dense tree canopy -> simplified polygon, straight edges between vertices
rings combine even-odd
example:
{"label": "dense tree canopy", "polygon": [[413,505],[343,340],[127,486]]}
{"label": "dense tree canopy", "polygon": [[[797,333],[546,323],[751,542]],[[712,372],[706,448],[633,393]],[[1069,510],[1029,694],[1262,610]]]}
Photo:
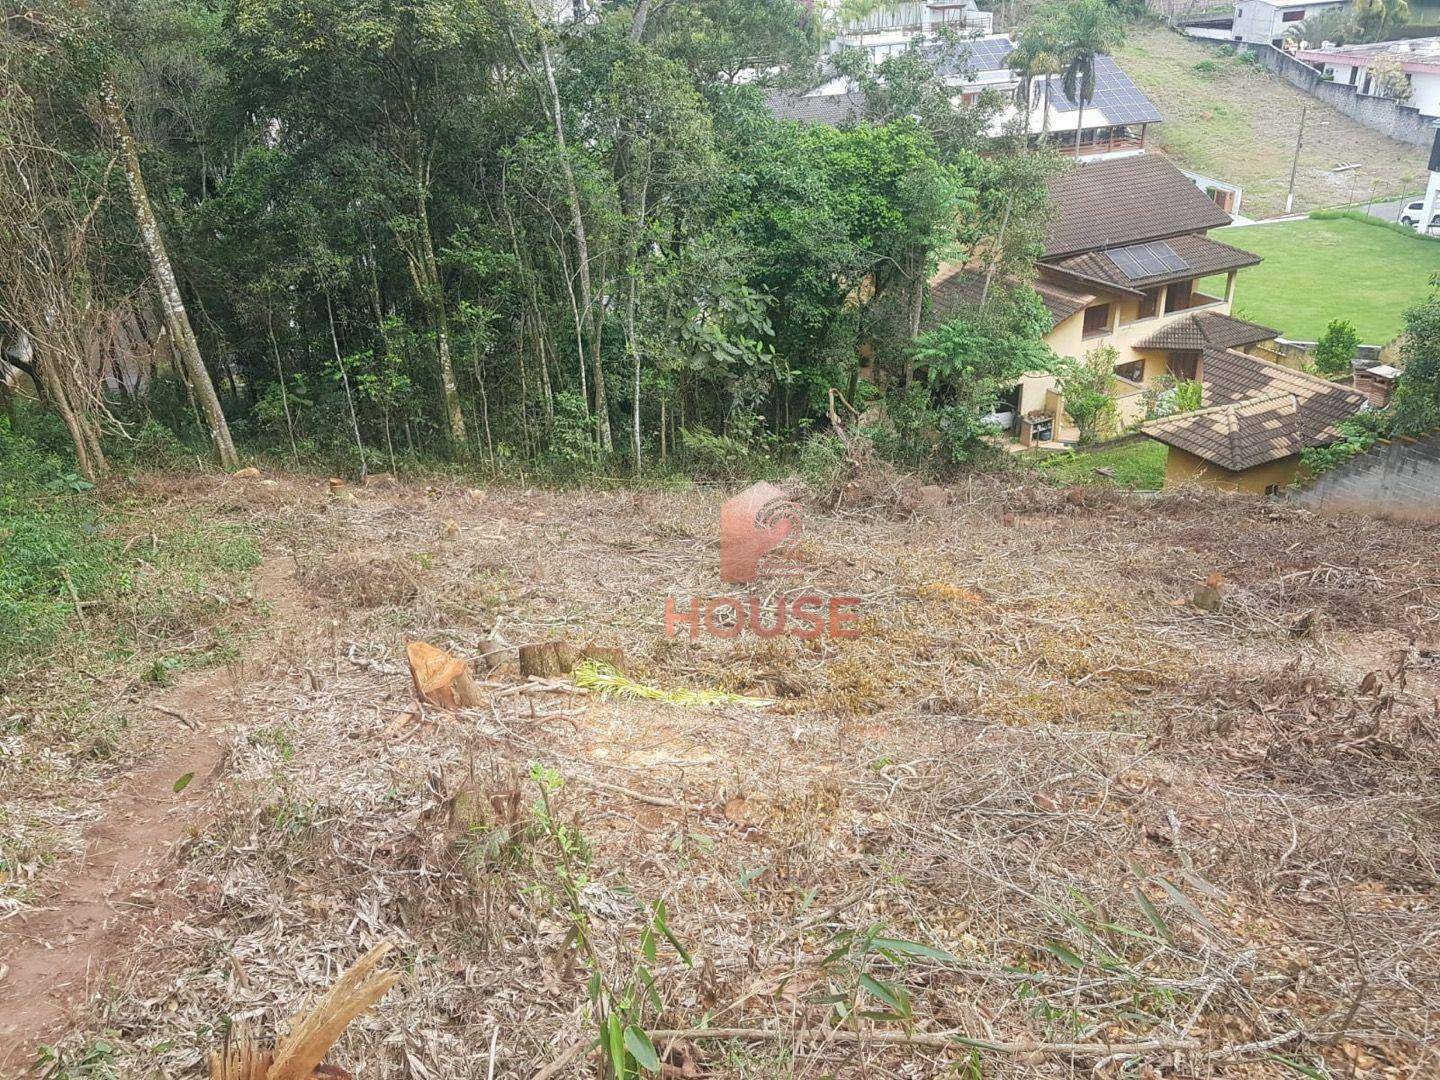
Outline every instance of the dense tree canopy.
{"label": "dense tree canopy", "polygon": [[[1039,233],[1049,158],[989,133],[1001,100],[957,105],[925,56],[913,50],[872,69],[853,56],[835,59],[866,95],[866,120],[838,127],[777,121],[763,103],[768,87],[803,85],[820,66],[822,30],[797,0],[705,0],[581,5],[576,21],[540,19],[523,0],[116,0],[81,8],[53,0],[10,18],[0,32],[0,64],[23,109],[7,112],[8,131],[46,149],[45,191],[70,208],[71,236],[50,239],[85,263],[83,309],[137,328],[86,362],[106,393],[75,407],[107,433],[156,417],[172,428],[203,427],[206,379],[176,366],[154,251],[139,244],[146,205],[127,196],[116,131],[128,125],[183,310],[230,422],[247,445],[383,468],[408,455],[599,461],[613,452],[638,468],[683,448],[689,431],[740,439],[798,433],[821,416],[830,387],[873,397],[911,382],[928,278],[941,260],[975,261],[1008,283],[1026,274]],[[38,342],[45,306],[0,275],[0,337]],[[1001,339],[1028,355],[1010,320],[976,313],[975,324],[1008,323]],[[18,207],[8,207],[0,246],[15,244]],[[120,113],[107,124],[98,105],[107,86]]]}

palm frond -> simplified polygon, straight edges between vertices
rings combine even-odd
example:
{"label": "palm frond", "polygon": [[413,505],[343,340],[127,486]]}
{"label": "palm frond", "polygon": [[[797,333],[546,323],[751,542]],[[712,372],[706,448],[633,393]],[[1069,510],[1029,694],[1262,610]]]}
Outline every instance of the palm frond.
{"label": "palm frond", "polygon": [[680,706],[697,706],[733,704],[759,708],[775,704],[772,700],[713,690],[698,690],[687,688],[664,689],[636,682],[612,666],[598,661],[586,661],[576,666],[574,673],[576,685],[593,691],[602,699],[614,697],[659,701]]}

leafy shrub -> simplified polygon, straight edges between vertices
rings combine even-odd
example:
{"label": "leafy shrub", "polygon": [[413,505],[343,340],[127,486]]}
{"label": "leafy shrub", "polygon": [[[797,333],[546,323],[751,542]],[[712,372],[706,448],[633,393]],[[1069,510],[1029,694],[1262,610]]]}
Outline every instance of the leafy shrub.
{"label": "leafy shrub", "polygon": [[1359,334],[1353,323],[1338,318],[1330,321],[1325,331],[1312,353],[1314,363],[1319,373],[1332,377],[1351,373],[1352,363],[1359,341]]}
{"label": "leafy shrub", "polygon": [[756,455],[744,441],[735,437],[711,432],[702,428],[690,428],[682,431],[680,439],[682,450],[694,475],[700,479],[733,481],[747,477],[756,465]]}
{"label": "leafy shrub", "polygon": [[546,454],[553,463],[571,468],[594,461],[596,449],[594,437],[594,420],[588,413],[586,400],[577,391],[564,391],[554,395],[554,418]]}
{"label": "leafy shrub", "polygon": [[1206,59],[1198,62],[1193,65],[1192,69],[1195,73],[1204,77],[1211,77],[1216,76],[1222,73],[1224,69],[1222,64],[1218,61],[1211,59]]}
{"label": "leafy shrub", "polygon": [[1380,439],[1390,434],[1394,419],[1387,412],[1362,412],[1336,425],[1341,437],[1329,445],[1308,447],[1301,452],[1301,465],[1312,478],[1321,475],[1371,447]]}
{"label": "leafy shrub", "polygon": [[799,448],[797,464],[799,474],[816,492],[831,493],[837,489],[845,470],[847,456],[844,444],[837,435],[830,433],[816,433],[803,441]]}
{"label": "leafy shrub", "polygon": [[871,420],[861,425],[859,432],[868,439],[882,459],[899,467],[924,472],[935,466],[937,455],[942,445],[939,414],[934,410],[929,389],[914,383],[908,390],[897,390],[886,396],[882,409],[871,413]]}
{"label": "leafy shrub", "polygon": [[1087,353],[1083,361],[1066,364],[1060,376],[1060,385],[1065,397],[1064,409],[1079,430],[1081,444],[1089,444],[1108,434],[1114,425],[1116,406],[1111,392],[1114,382],[1114,365],[1118,355],[1112,346],[1100,346]]}

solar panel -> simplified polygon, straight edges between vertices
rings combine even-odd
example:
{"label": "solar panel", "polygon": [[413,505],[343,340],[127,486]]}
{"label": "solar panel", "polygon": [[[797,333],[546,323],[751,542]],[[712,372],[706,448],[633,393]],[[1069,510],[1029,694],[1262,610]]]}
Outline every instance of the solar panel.
{"label": "solar panel", "polygon": [[1015,46],[1008,37],[1002,35],[965,40],[954,46],[930,45],[924,48],[924,57],[942,76],[952,76],[964,73],[980,73],[1007,69],[1006,61]]}
{"label": "solar panel", "polygon": [[[1095,109],[1102,111],[1111,125],[1161,121],[1162,117],[1159,111],[1109,56],[1100,55],[1096,59],[1096,81],[1094,98],[1086,104],[1086,110]],[[1057,112],[1066,113],[1078,111],[1079,104],[1065,95],[1059,79],[1052,80],[1052,105]]]}
{"label": "solar panel", "polygon": [[1155,277],[1191,269],[1188,263],[1176,253],[1167,242],[1159,241],[1110,250],[1105,253],[1112,263],[1129,279],[1136,280]]}

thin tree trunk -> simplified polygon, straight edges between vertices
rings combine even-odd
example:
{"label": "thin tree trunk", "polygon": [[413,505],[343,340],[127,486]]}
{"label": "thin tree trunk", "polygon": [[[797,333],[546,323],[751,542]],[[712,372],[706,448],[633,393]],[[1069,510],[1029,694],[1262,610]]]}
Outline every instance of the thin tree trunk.
{"label": "thin tree trunk", "polygon": [[433,328],[436,335],[437,352],[449,435],[457,451],[464,453],[466,430],[454,371],[442,283],[434,250],[428,218],[427,200],[423,194],[417,200],[420,228],[421,253],[426,305],[431,310]]}
{"label": "thin tree trunk", "polygon": [[276,336],[274,331],[272,314],[268,302],[266,306],[267,328],[274,357],[282,400],[282,407],[286,422],[288,437],[295,463],[298,469],[300,463],[294,430],[293,419],[289,406],[286,379]]}
{"label": "thin tree trunk", "polygon": [[592,286],[589,243],[576,181],[568,156],[561,104],[548,45],[541,36],[540,48],[563,175],[565,182],[577,252],[581,310],[584,317],[592,320],[592,364],[597,441],[602,451],[608,453],[614,450],[605,391],[604,376],[599,338],[604,316],[597,311]]}
{"label": "thin tree trunk", "polygon": [[327,290],[326,295],[327,314],[336,364],[339,369],[351,420],[353,433],[360,459],[360,477],[363,482],[367,474],[366,455],[360,432],[354,401],[347,370],[340,351],[330,295]]}
{"label": "thin tree trunk", "polygon": [[212,381],[203,361],[143,179],[137,147],[111,81],[106,79],[103,89],[104,111],[120,146],[123,165],[139,229],[161,300],[162,313],[174,350],[187,371],[190,383],[203,411],[220,464],[227,469],[237,468],[238,460],[231,434]]}

